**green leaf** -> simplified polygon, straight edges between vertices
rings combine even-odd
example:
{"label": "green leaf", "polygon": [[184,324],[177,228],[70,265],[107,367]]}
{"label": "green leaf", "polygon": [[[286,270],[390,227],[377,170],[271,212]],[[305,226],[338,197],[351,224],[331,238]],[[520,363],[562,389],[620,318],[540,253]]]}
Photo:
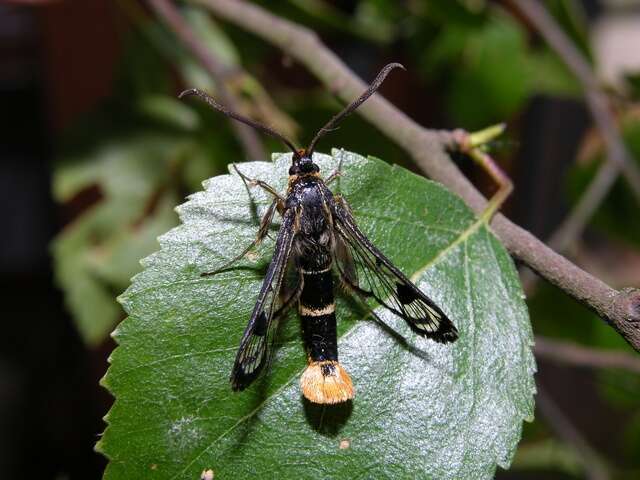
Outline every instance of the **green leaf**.
{"label": "green leaf", "polygon": [[157,236],[176,224],[174,211],[175,197],[168,194],[159,200],[159,204],[153,213],[138,224],[127,224],[128,214],[136,212],[126,201],[106,201],[96,206],[64,230],[52,243],[57,283],[64,289],[66,304],[72,313],[79,332],[89,345],[96,345],[104,340],[122,315],[122,310],[113,297],[115,292],[125,287],[132,275],[140,271],[139,258],[157,249]]}
{"label": "green leaf", "polygon": [[196,112],[185,103],[176,98],[164,95],[147,95],[140,100],[137,105],[140,112],[150,119],[174,128],[188,131],[192,131],[200,127],[200,120]]}
{"label": "green leaf", "polygon": [[534,93],[539,93],[568,98],[579,98],[582,93],[582,89],[575,77],[568,69],[555,53],[548,50],[540,50],[542,51],[529,53],[526,60],[526,65],[530,79],[531,87]]}
{"label": "green leaf", "polygon": [[60,232],[52,243],[56,280],[65,293],[65,301],[74,318],[79,332],[88,344],[95,345],[103,341],[122,315],[122,310],[114,299],[114,293],[126,287],[131,276],[140,271],[139,258],[157,250],[156,236],[177,224],[173,207],[176,203],[171,174],[183,153],[191,144],[187,139],[158,133],[134,132],[125,137],[109,138],[97,144],[91,150],[59,159],[54,173],[53,184],[54,193],[58,201],[67,202],[87,188],[94,187],[101,193],[99,200]]}
{"label": "green leaf", "polygon": [[593,63],[593,54],[590,42],[590,31],[588,17],[585,11],[582,3],[576,0],[548,0],[545,2],[548,10],[552,14],[559,26],[586,58]]}
{"label": "green leaf", "polygon": [[[107,417],[108,427],[97,448],[110,458],[105,479],[197,479],[204,469],[213,469],[216,478],[248,478],[258,475],[268,478],[492,478],[497,465],[508,467],[521,434],[522,419],[532,419],[535,365],[531,351],[532,335],[521,287],[511,258],[486,226],[458,199],[441,186],[379,160],[334,149],[333,156],[315,154],[325,176],[344,158],[344,173],[333,189],[348,198],[363,232],[448,313],[460,330],[460,340],[448,346],[415,336],[400,318],[379,311],[385,322],[406,340],[406,344],[371,320],[352,299],[338,299],[339,348],[341,361],[351,374],[357,391],[354,402],[326,408],[303,402],[297,383],[306,362],[297,319],[293,313],[280,331],[272,368],[249,389],[239,394],[231,393],[228,378],[238,344],[252,308],[273,246],[273,240],[237,267],[209,278],[199,273],[215,269],[250,243],[269,200],[262,191],[251,189],[252,204],[244,185],[236,174],[215,177],[204,183],[207,191],[196,193],[178,210],[183,223],[160,238],[161,250],[143,261],[144,268],[120,299],[129,316],[113,333],[119,345],[111,356],[111,366],[103,383],[117,398]],[[239,165],[242,173],[262,179],[284,192],[291,156],[274,155],[274,163],[254,162]]]}
{"label": "green leaf", "polygon": [[451,88],[448,93],[448,104],[454,118],[464,125],[473,128],[487,123],[487,119],[500,120],[506,118],[522,107],[530,91],[530,80],[527,69],[527,54],[524,30],[509,16],[497,11],[484,26],[472,35],[468,36],[459,72],[453,77]]}

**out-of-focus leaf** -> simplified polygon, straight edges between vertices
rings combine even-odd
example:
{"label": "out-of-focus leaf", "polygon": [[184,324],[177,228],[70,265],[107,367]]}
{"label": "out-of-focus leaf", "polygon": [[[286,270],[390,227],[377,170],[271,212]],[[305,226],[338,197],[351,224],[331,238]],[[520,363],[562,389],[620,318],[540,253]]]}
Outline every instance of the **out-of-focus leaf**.
{"label": "out-of-focus leaf", "polygon": [[578,98],[582,93],[581,87],[573,75],[555,53],[553,53],[548,50],[542,50],[538,52],[532,52],[527,56],[526,67],[530,81],[530,86],[533,93],[542,93],[556,96]]}
{"label": "out-of-focus leaf", "polygon": [[514,457],[512,466],[512,470],[540,471],[547,471],[552,470],[564,472],[571,475],[577,476],[582,474],[584,469],[581,460],[574,450],[565,444],[553,439],[548,439],[541,441],[520,445]]}
{"label": "out-of-focus leaf", "polygon": [[144,201],[160,183],[170,180],[171,174],[170,164],[179,160],[180,153],[188,146],[188,141],[177,135],[163,134],[149,131],[147,132],[137,132],[131,135],[108,139],[95,146],[93,150],[59,160],[53,180],[54,197],[59,201],[66,201],[82,190],[94,184],[98,184],[106,196],[126,200]]}
{"label": "out-of-focus leaf", "polygon": [[[120,298],[129,316],[113,333],[119,345],[110,358],[112,363],[104,382],[117,399],[107,418],[109,426],[98,446],[110,459],[105,479],[151,478],[194,479],[205,469],[212,469],[216,477],[333,478],[493,478],[496,464],[507,468],[520,436],[522,420],[532,418],[535,366],[530,349],[532,338],[523,296],[512,260],[493,235],[460,200],[439,185],[375,159],[335,150],[332,156],[315,154],[323,172],[331,172],[343,158],[344,175],[335,189],[347,197],[364,232],[453,317],[461,338],[449,347],[416,337],[400,318],[379,311],[385,322],[407,340],[408,348],[373,322],[361,320],[367,314],[353,302],[342,298],[337,305],[341,362],[351,371],[358,394],[353,403],[324,408],[301,401],[297,381],[306,361],[299,339],[299,324],[291,317],[282,329],[273,369],[240,395],[231,393],[228,377],[238,343],[261,283],[268,256],[210,278],[199,274],[216,268],[247,245],[255,235],[259,216],[270,202],[263,191],[252,190],[253,207],[243,181],[236,175],[217,176],[206,182],[206,190],[193,195],[179,210],[183,224],[160,238],[161,250],[143,261],[144,270]],[[286,187],[290,154],[275,156],[275,163],[254,162],[240,165],[244,174],[262,179],[281,190]],[[260,251],[264,255],[274,245],[271,239]]]}
{"label": "out-of-focus leaf", "polygon": [[[626,449],[631,458],[637,458],[637,452],[640,451],[640,410],[636,409],[632,415],[628,423],[628,427],[625,433],[625,443]],[[636,463],[636,471],[640,470],[640,459]]]}
{"label": "out-of-focus leaf", "polygon": [[92,345],[103,340],[121,316],[121,310],[114,300],[114,293],[125,287],[132,276],[140,270],[138,259],[157,249],[156,235],[175,225],[176,217],[172,210],[176,200],[173,174],[190,142],[185,138],[147,132],[111,139],[83,155],[59,160],[53,179],[54,195],[59,202],[67,202],[84,189],[91,187],[98,188],[102,196],[97,203],[84,212],[58,235],[52,245],[57,281],[65,293],[65,300],[84,339]]}
{"label": "out-of-focus leaf", "polygon": [[78,330],[86,342],[90,344],[96,344],[106,338],[112,326],[121,316],[121,309],[113,300],[113,294],[87,267],[91,237],[90,233],[95,224],[102,223],[103,219],[111,216],[113,208],[106,206],[95,207],[91,215],[78,221],[73,227],[69,227],[52,242],[56,281],[63,290],[66,304],[72,314]]}
{"label": "out-of-focus leaf", "polygon": [[200,125],[200,119],[194,110],[189,107],[186,103],[175,98],[164,95],[144,96],[138,104],[139,111],[150,119],[180,130],[191,131],[197,129]]}
{"label": "out-of-focus leaf", "polygon": [[206,11],[198,7],[188,7],[183,9],[185,19],[199,39],[210,49],[218,61],[228,67],[240,65],[241,62],[239,54],[235,46],[224,32]]}
{"label": "out-of-focus leaf", "polygon": [[[238,104],[236,108],[242,113],[270,125],[289,138],[295,137],[297,130],[297,124],[272,101],[266,89],[252,76],[242,70],[239,52],[226,34],[203,8],[199,6],[188,6],[183,9],[185,19],[206,47],[210,50],[211,54],[227,73],[233,72],[225,86],[235,94]],[[190,87],[200,88],[215,93],[216,86],[209,74],[192,57],[189,53],[176,51],[175,45],[169,49],[172,57],[181,70],[184,83]]]}
{"label": "out-of-focus leaf", "polygon": [[[150,35],[153,39],[152,30],[146,22],[143,31],[133,30],[125,39],[123,54],[118,67],[114,91],[114,98],[129,102],[133,99],[137,99],[147,95],[161,94],[170,91],[172,84],[172,80],[164,58],[148,40]],[[145,37],[144,32],[150,33]]]}
{"label": "out-of-focus leaf", "polygon": [[631,100],[636,102],[640,101],[640,71],[636,71],[634,72],[629,72],[625,74],[625,83],[627,84],[629,92],[628,93]]}
{"label": "out-of-focus leaf", "polygon": [[459,56],[461,57],[468,40],[468,36],[470,32],[468,28],[453,24],[443,29],[430,44],[429,48],[423,50],[421,57],[422,61],[422,67],[426,75],[432,75],[447,67],[450,67],[452,63],[457,64]]}
{"label": "out-of-focus leaf", "polygon": [[469,27],[480,26],[485,21],[488,10],[485,4],[476,2],[475,8],[469,8],[474,2],[466,2],[463,0],[427,0],[429,1],[416,2],[416,5],[411,7],[414,12],[429,20],[445,26],[450,24]]}
{"label": "out-of-focus leaf", "polygon": [[522,29],[507,15],[495,14],[477,33],[467,39],[461,61],[459,74],[454,77],[448,95],[448,105],[455,120],[466,127],[472,129],[481,125],[506,118],[522,106],[529,93],[529,78],[527,72],[525,41]]}
{"label": "out-of-focus leaf", "polygon": [[107,285],[117,288],[122,285],[126,285],[134,275],[140,271],[139,260],[157,248],[157,237],[175,225],[177,220],[174,208],[177,203],[177,199],[170,190],[157,200],[158,205],[154,207],[154,212],[148,214],[148,216],[114,231],[112,236],[106,239],[104,243],[90,252],[87,261],[87,267]]}
{"label": "out-of-focus leaf", "polygon": [[297,10],[303,12],[314,20],[322,27],[329,27],[340,32],[344,32],[364,40],[378,44],[387,44],[392,40],[397,30],[397,25],[393,23],[393,19],[386,15],[376,7],[380,6],[375,2],[357,1],[354,14],[350,15],[337,6],[325,0],[288,0],[290,4],[294,5]]}
{"label": "out-of-focus leaf", "polygon": [[354,21],[352,22],[355,27],[355,31],[361,36],[383,44],[390,43],[396,34],[400,25],[392,23],[374,4],[364,2],[360,2],[356,11]]}
{"label": "out-of-focus leaf", "polygon": [[[578,83],[559,58],[544,45],[530,45],[527,39],[528,33],[522,23],[499,8],[486,5],[477,12],[461,7],[458,2],[446,2],[457,14],[452,16],[446,9],[440,16],[441,2],[430,3],[422,9],[424,21],[414,36],[419,42],[417,48],[423,73],[433,82],[434,77],[439,78],[446,97],[446,106],[454,124],[474,129],[486,124],[505,120],[520,110],[535,93],[565,96],[576,96],[582,93]],[[434,18],[448,18],[440,27],[432,24]]]}
{"label": "out-of-focus leaf", "polygon": [[589,61],[593,61],[593,56],[589,39],[589,31],[586,14],[583,9],[582,3],[576,0],[546,0],[546,6],[549,11],[554,17],[559,26],[568,37],[573,41],[576,46],[586,57]]}
{"label": "out-of-focus leaf", "polygon": [[[598,378],[601,392],[610,402],[618,408],[628,410],[629,414],[640,411],[640,399],[637,394],[640,390],[640,377],[637,373],[624,370],[610,369],[599,371]],[[624,350],[631,355],[635,354],[630,347]]]}
{"label": "out-of-focus leaf", "polygon": [[[104,340],[122,315],[120,307],[114,300],[114,294],[126,285],[131,277],[140,270],[139,257],[153,252],[157,247],[157,235],[176,224],[176,217],[173,211],[175,198],[161,198],[157,212],[135,225],[127,223],[133,213],[138,213],[136,208],[118,201],[104,202],[93,208],[61,233],[52,244],[57,283],[64,289],[66,303],[72,313],[79,332],[88,344],[95,345]],[[107,231],[113,232],[109,237]]]}

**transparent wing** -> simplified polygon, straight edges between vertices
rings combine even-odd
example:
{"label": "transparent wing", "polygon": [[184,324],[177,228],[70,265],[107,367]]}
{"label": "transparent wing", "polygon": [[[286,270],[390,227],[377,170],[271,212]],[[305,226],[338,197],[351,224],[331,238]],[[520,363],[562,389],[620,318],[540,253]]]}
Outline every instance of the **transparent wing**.
{"label": "transparent wing", "polygon": [[381,305],[405,320],[416,333],[443,343],[454,342],[458,337],[457,329],[438,306],[422,292],[370,242],[357,226],[348,206],[343,199],[337,199],[333,209],[336,234],[336,264],[342,279],[348,286],[364,297],[374,299]]}
{"label": "transparent wing", "polygon": [[274,340],[280,311],[274,313],[280,289],[287,265],[295,232],[294,227],[296,212],[289,210],[284,214],[282,223],[276,241],[275,251],[264,280],[255,306],[241,341],[231,375],[232,390],[244,390],[259,374],[267,362],[269,355],[269,351]]}

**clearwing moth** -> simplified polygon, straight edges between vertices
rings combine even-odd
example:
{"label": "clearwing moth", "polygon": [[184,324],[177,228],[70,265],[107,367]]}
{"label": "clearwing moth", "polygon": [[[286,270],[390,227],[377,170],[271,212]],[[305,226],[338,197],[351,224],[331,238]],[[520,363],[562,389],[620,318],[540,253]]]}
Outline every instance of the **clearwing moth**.
{"label": "clearwing moth", "polygon": [[[377,90],[391,70],[403,66],[395,62],[383,68],[365,92],[321,128],[307,149],[298,149],[280,133],[228,109],[200,90],[190,89],[181,93],[180,98],[195,95],[226,115],[280,140],[293,152],[286,193],[284,197],[263,181],[246,177],[234,166],[235,170],[248,185],[261,187],[272,196],[273,200],[262,219],[256,238],[242,253],[214,272],[206,272],[203,276],[212,275],[225,269],[244,256],[265,238],[276,210],[282,217],[274,253],[248,324],[242,337],[230,378],[233,391],[243,390],[253,382],[267,364],[277,325],[291,306],[297,302],[309,364],[300,378],[301,392],[309,401],[320,404],[333,404],[348,401],[354,397],[354,388],[350,377],[338,360],[334,290],[334,278],[362,299],[374,299],[377,303],[405,320],[415,333],[442,343],[454,342],[458,337],[457,329],[438,306],[422,292],[370,242],[358,227],[345,199],[332,193],[328,187],[340,174],[340,168],[323,180],[312,157],[318,140],[358,107]],[[295,278],[294,286],[283,288],[285,275]]]}

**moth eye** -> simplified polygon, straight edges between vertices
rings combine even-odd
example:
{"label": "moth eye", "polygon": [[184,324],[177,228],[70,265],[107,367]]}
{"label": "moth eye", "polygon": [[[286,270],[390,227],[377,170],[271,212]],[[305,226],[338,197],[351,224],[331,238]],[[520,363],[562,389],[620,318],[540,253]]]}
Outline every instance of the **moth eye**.
{"label": "moth eye", "polygon": [[299,167],[295,166],[291,166],[289,169],[289,175],[295,175],[299,173]]}
{"label": "moth eye", "polygon": [[402,304],[406,305],[418,299],[417,295],[410,287],[405,284],[400,283],[396,283],[396,289],[398,298]]}
{"label": "moth eye", "polygon": [[306,173],[316,172],[319,171],[319,167],[311,162],[311,161],[307,159],[303,159],[303,160],[307,160],[300,163],[299,171]]}
{"label": "moth eye", "polygon": [[317,173],[318,171],[319,173],[320,169],[318,165],[314,164],[313,167],[313,171]]}

